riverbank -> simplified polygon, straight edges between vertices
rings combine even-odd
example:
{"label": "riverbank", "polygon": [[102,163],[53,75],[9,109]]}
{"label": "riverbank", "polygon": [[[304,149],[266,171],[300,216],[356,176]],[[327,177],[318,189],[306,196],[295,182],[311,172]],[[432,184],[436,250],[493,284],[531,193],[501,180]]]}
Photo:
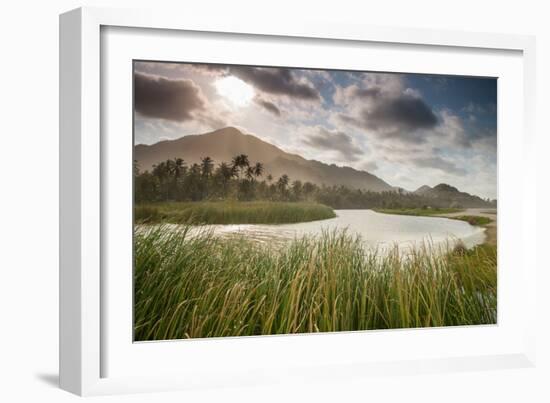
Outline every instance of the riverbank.
{"label": "riverbank", "polygon": [[218,202],[167,202],[136,205],[134,218],[136,223],[156,224],[160,223],[183,224],[284,224],[317,221],[336,217],[334,210],[327,206],[317,203],[295,202],[278,202],[258,201],[248,202],[226,201]]}
{"label": "riverbank", "polygon": [[460,219],[467,221],[464,217],[478,217],[485,220],[482,224],[477,224],[480,226],[486,228],[486,237],[485,244],[493,246],[497,245],[497,209],[479,208],[471,208],[460,212],[455,212],[442,214],[438,216],[455,219]]}
{"label": "riverbank", "polygon": [[459,220],[467,222],[472,225],[482,227],[486,229],[486,238],[484,244],[494,246],[497,244],[497,210],[488,208],[448,209],[435,209],[374,209],[374,211],[385,214],[422,216],[441,217]]}
{"label": "riverbank", "polygon": [[436,216],[444,214],[450,214],[459,213],[464,211],[464,209],[450,208],[397,208],[393,209],[387,208],[374,208],[373,211],[384,214],[402,215],[421,216]]}

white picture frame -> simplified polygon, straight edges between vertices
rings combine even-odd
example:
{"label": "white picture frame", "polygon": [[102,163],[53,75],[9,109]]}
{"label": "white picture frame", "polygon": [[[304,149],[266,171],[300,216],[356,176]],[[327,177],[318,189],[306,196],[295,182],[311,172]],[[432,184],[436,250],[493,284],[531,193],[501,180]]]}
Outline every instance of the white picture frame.
{"label": "white picture frame", "polygon": [[[280,24],[266,20],[234,25],[231,19],[212,21],[150,10],[114,10],[98,8],[82,8],[60,15],[60,383],[63,389],[81,395],[89,395],[246,385],[353,377],[384,373],[391,375],[430,372],[528,367],[535,363],[535,318],[528,315],[519,316],[520,307],[512,308],[509,300],[500,298],[501,288],[505,297],[514,292],[522,297],[522,312],[535,312],[536,265],[533,240],[536,224],[535,209],[525,207],[534,204],[535,195],[527,190],[535,188],[534,132],[535,38],[527,36],[375,27],[331,23]],[[335,49],[349,45],[375,44],[380,50],[390,46],[413,47],[419,52],[441,52],[451,53],[450,59],[463,56],[452,52],[468,51],[483,58],[485,54],[511,54],[508,84],[523,112],[511,122],[499,114],[499,137],[502,122],[520,130],[503,145],[499,144],[499,198],[511,174],[522,183],[521,191],[499,203],[499,244],[518,242],[521,246],[514,250],[499,249],[499,263],[513,261],[522,269],[499,280],[499,311],[503,303],[510,315],[496,327],[428,329],[422,331],[358,332],[343,334],[276,336],[207,340],[196,340],[192,343],[165,342],[134,345],[127,335],[112,334],[108,330],[118,319],[127,326],[127,319],[115,312],[128,308],[126,303],[114,309],[108,293],[120,283],[106,284],[109,253],[105,230],[117,214],[105,214],[110,209],[109,152],[122,146],[104,137],[113,124],[127,125],[127,121],[111,122],[104,104],[114,105],[113,92],[127,99],[114,107],[132,114],[126,103],[132,94],[120,94],[103,75],[121,73],[105,64],[105,48],[119,46],[117,54],[126,61],[136,56],[122,51],[120,39],[105,39],[110,26],[123,31],[123,36],[133,35],[132,30],[147,29],[146,33],[170,33],[169,38],[150,39],[167,42],[162,48],[167,50],[178,33],[192,33],[195,38],[216,32],[216,39],[233,36],[252,38],[258,42],[286,43],[290,41],[302,47],[319,40]],[[418,355],[407,355],[398,348],[393,355],[366,359],[360,354],[345,359],[347,352],[342,350],[321,359],[315,356],[315,348],[331,351],[341,343],[357,346],[366,341],[370,343],[400,343],[406,337],[421,348]],[[150,371],[131,371],[133,355],[168,368],[155,375]],[[521,152],[522,167],[515,173],[506,170],[507,150]],[[464,348],[429,350],[428,345],[441,345],[445,341],[463,340]],[[176,354],[189,357],[185,364],[168,362],[166,357]],[[495,67],[480,59],[477,71],[490,73]],[[302,352],[285,361],[276,357],[284,350]],[[516,217],[503,218],[501,212],[512,208],[521,209]],[[265,367],[246,366],[253,362],[252,357],[265,357]],[[257,61],[263,54],[255,53],[240,61]],[[490,339],[496,337],[503,342],[489,349]],[[478,349],[468,348],[470,340],[480,340]],[[124,285],[122,300],[127,301],[131,291]],[[189,369],[193,359],[197,365],[202,356],[204,363]],[[225,360],[227,365],[214,365],[217,360]],[[228,61],[221,56],[211,62]],[[156,54],[170,58],[169,52]],[[116,370],[109,368],[116,361]]]}

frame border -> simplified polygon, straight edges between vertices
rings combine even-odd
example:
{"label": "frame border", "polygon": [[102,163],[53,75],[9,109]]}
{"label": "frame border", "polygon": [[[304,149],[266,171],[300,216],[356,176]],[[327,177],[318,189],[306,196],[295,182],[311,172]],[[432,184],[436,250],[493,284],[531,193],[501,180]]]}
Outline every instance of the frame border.
{"label": "frame border", "polygon": [[[535,38],[530,36],[503,34],[367,26],[356,24],[287,21],[284,26],[266,21],[247,21],[246,25],[227,19],[216,19],[198,22],[186,14],[130,9],[86,8],[74,9],[60,16],[59,58],[60,128],[60,196],[59,341],[60,388],[79,395],[91,395],[192,388],[197,386],[169,376],[161,382],[137,382],[131,378],[101,378],[101,340],[100,325],[102,312],[100,278],[101,256],[100,215],[101,176],[100,109],[100,26],[112,26],[291,37],[471,48],[523,51],[524,77],[524,129],[526,178],[523,192],[536,190],[535,141],[535,91],[536,87]],[[355,374],[427,372],[452,371],[534,366],[535,361],[536,315],[536,284],[537,268],[535,256],[527,257],[524,269],[527,275],[526,288],[530,299],[527,303],[533,308],[527,318],[525,354],[512,354],[494,357],[461,358],[386,364],[355,364],[352,369]],[[536,210],[524,211],[524,216],[529,225],[536,225]],[[311,379],[327,378],[326,371],[313,371]]]}

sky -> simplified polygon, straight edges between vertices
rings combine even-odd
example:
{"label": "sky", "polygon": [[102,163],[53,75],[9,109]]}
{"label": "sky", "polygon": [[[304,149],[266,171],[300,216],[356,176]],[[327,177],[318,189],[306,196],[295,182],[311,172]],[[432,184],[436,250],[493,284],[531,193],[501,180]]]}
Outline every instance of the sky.
{"label": "sky", "polygon": [[412,191],[423,185],[435,186],[440,183],[448,183],[463,191],[492,199],[497,197],[497,80],[492,78],[348,71],[157,62],[134,62],[135,144],[151,144],[192,134],[199,134],[230,126],[306,158],[367,171],[393,185]]}

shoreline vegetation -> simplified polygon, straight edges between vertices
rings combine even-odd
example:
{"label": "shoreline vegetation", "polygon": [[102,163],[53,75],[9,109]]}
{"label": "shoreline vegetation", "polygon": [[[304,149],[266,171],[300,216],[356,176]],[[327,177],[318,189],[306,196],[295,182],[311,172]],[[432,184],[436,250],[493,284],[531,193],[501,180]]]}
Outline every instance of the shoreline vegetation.
{"label": "shoreline vegetation", "polygon": [[436,215],[455,213],[464,211],[464,209],[458,208],[374,208],[373,210],[379,213],[386,214],[400,215],[423,216],[438,216]]}
{"label": "shoreline vegetation", "polygon": [[496,322],[496,247],[482,245],[470,250],[455,248],[436,254],[429,245],[416,249],[405,259],[396,251],[385,256],[364,252],[360,238],[343,231],[327,232],[318,237],[306,237],[292,241],[287,247],[275,250],[263,248],[244,238],[222,239],[207,231],[191,238],[186,227],[179,231],[164,231],[161,226],[135,232],[135,337],[136,341],[194,338],[343,331],[465,325],[492,324]]}
{"label": "shoreline vegetation", "polygon": [[[420,216],[441,217],[453,219],[467,222],[471,225],[476,226],[485,226],[493,222],[493,219],[485,216],[486,215],[456,215],[455,213],[465,212],[463,209],[447,208],[437,208],[427,209],[417,208],[415,209],[372,209],[377,212],[384,214],[403,215]],[[482,214],[493,214],[485,212]]]}
{"label": "shoreline vegetation", "polygon": [[467,222],[471,225],[482,227],[486,229],[486,238],[483,245],[488,245],[494,247],[496,250],[497,238],[497,227],[496,218],[497,212],[481,209],[472,209],[436,208],[424,209],[426,208],[416,208],[414,209],[374,209],[374,211],[385,214],[407,215],[439,217],[459,220]]}
{"label": "shoreline vegetation", "polygon": [[183,224],[283,224],[314,221],[337,217],[334,210],[327,206],[318,203],[306,202],[268,202],[256,201],[246,202],[230,201],[206,202],[174,202],[152,203],[136,205],[134,218],[137,224],[155,224],[160,223]]}

